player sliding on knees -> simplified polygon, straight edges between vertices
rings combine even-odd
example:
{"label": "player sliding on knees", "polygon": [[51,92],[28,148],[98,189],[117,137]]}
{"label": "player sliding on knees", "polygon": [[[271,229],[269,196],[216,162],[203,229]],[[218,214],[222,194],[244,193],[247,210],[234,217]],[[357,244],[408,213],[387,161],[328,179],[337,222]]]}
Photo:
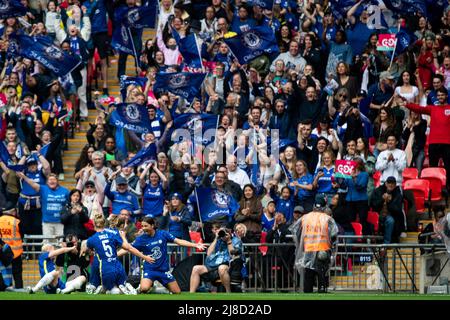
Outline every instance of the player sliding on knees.
{"label": "player sliding on knees", "polygon": [[82,248],[80,255],[84,255],[88,249],[94,250],[96,256],[100,262],[100,266],[99,268],[102,285],[107,294],[118,294],[122,293],[129,294],[133,294],[136,292],[130,292],[129,286],[126,286],[126,279],[127,277],[123,266],[118,259],[116,248],[119,247],[146,261],[147,263],[151,263],[155,261],[152,257],[146,256],[132,246],[127,242],[123,240],[125,234],[119,234],[118,230],[105,229],[105,219],[102,214],[99,214],[94,217],[94,226],[96,233],[87,240],[86,247]]}
{"label": "player sliding on knees", "polygon": [[[177,282],[170,271],[167,250],[167,242],[173,242],[180,246],[194,248],[205,251],[206,245],[202,244],[197,244],[184,240],[176,238],[167,231],[157,230],[155,220],[150,217],[145,217],[142,222],[142,229],[144,234],[139,236],[132,244],[136,249],[153,258],[154,262],[149,263],[148,261],[144,261],[142,276],[138,291],[141,293],[147,293],[152,287],[155,280],[159,282],[171,292],[176,294],[181,293],[181,291]],[[120,250],[118,254],[120,256],[126,253],[124,250]]]}
{"label": "player sliding on knees", "polygon": [[86,281],[86,276],[79,276],[72,280],[65,283],[60,279],[62,272],[61,268],[56,268],[55,261],[56,257],[62,254],[68,253],[72,251],[76,253],[77,251],[77,246],[69,247],[64,247],[57,249],[51,244],[45,244],[42,248],[43,253],[39,257],[39,268],[41,279],[34,287],[28,287],[27,291],[31,294],[35,293],[43,288],[46,293],[51,294],[60,293],[65,294],[80,289]]}

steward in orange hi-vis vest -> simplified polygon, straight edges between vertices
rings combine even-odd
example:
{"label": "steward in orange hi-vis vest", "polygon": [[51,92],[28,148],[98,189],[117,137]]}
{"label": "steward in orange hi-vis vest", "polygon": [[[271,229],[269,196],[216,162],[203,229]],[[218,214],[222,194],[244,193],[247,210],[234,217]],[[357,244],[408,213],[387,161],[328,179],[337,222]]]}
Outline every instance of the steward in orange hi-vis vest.
{"label": "steward in orange hi-vis vest", "polygon": [[2,240],[10,246],[14,255],[11,265],[12,269],[12,274],[14,281],[14,285],[15,289],[19,289],[23,288],[22,269],[22,255],[23,251],[22,236],[20,230],[20,221],[17,217],[17,211],[14,205],[2,210],[2,214],[0,217],[0,232]]}
{"label": "steward in orange hi-vis vest", "polygon": [[16,258],[22,254],[23,250],[21,234],[19,228],[19,224],[20,220],[11,215],[7,215],[3,214],[0,218],[0,231],[3,242],[4,241],[10,246],[14,254],[14,258]]}
{"label": "steward in orange hi-vis vest", "polygon": [[318,292],[326,292],[328,285],[327,273],[331,262],[331,251],[334,239],[339,231],[336,223],[332,217],[328,214],[329,210],[326,200],[323,196],[317,196],[313,211],[301,217],[294,225],[289,228],[294,236],[294,241],[296,245],[296,250],[295,265],[298,271],[304,273],[304,293],[314,292],[313,291],[316,276],[318,280]]}

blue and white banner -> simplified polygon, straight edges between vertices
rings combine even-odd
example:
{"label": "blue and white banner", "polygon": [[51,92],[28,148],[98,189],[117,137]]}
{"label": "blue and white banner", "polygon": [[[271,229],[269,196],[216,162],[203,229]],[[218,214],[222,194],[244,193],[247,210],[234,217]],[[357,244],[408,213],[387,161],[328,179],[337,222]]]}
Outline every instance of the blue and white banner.
{"label": "blue and white banner", "polygon": [[195,189],[197,195],[197,199],[201,218],[203,222],[213,221],[214,220],[225,217],[232,217],[236,213],[240,206],[237,202],[233,197],[218,190],[213,188],[206,188],[200,187]]}
{"label": "blue and white banner", "polygon": [[130,31],[128,27],[127,27],[122,24],[114,29],[113,35],[112,38],[111,46],[117,50],[131,55],[135,55],[135,50],[132,36]]}
{"label": "blue and white banner", "polygon": [[124,166],[125,167],[133,167],[138,166],[147,161],[148,160],[156,160],[157,154],[157,149],[155,143],[151,143],[150,145],[138,151],[134,157],[127,162]]}
{"label": "blue and white banner", "polygon": [[203,67],[200,49],[197,38],[196,34],[190,34],[184,38],[180,38],[180,37],[176,30],[172,30],[172,34],[177,43],[179,52],[180,52],[187,67],[200,69]]}
{"label": "blue and white banner", "polygon": [[10,37],[17,42],[18,48],[18,55],[37,61],[57,75],[63,77],[79,66],[81,62],[81,58],[78,56],[71,55],[65,52],[60,48],[52,43],[51,39],[46,37],[40,36],[32,37],[22,34],[14,34]]}
{"label": "blue and white banner", "polygon": [[405,52],[411,44],[412,45],[417,39],[417,37],[413,34],[405,30],[400,30],[396,35],[397,42],[395,51],[395,55],[399,55]]}
{"label": "blue and white banner", "polygon": [[27,13],[27,9],[24,5],[23,6],[19,0],[0,0],[0,19],[6,19],[10,17],[19,17],[23,16]]}
{"label": "blue and white banner", "polygon": [[137,87],[141,87],[143,91],[148,80],[148,78],[144,77],[134,77],[123,75],[120,79],[120,91],[122,99],[122,101],[125,101],[127,94],[127,90],[128,86],[133,85]]}
{"label": "blue and white banner", "polygon": [[146,106],[133,103],[122,103],[117,105],[117,108],[111,114],[110,120],[110,124],[118,128],[123,128],[140,134],[144,133],[148,133],[152,131],[151,125]]}
{"label": "blue and white banner", "polygon": [[[190,133],[191,139],[193,143],[193,148],[195,151],[195,147],[200,145],[207,146],[215,141],[216,132],[219,120],[219,115],[188,113],[178,115],[174,115],[174,129],[188,129]],[[212,130],[208,134],[204,134],[209,130]]]}
{"label": "blue and white banner", "polygon": [[401,14],[399,15],[412,14],[418,12],[425,16],[427,15],[427,5],[425,1],[426,0],[383,0],[384,3],[389,10],[393,11],[394,14]]}
{"label": "blue and white banner", "polygon": [[240,64],[247,64],[255,58],[265,53],[270,54],[279,54],[279,49],[273,30],[267,26],[258,26],[231,38],[225,38],[224,40],[238,60]]}
{"label": "blue and white banner", "polygon": [[200,96],[201,87],[205,78],[207,74],[205,73],[196,73],[181,72],[177,73],[156,73],[156,81],[153,87],[153,90],[155,93],[160,92],[164,92],[168,91],[185,99],[190,102],[195,98]]}
{"label": "blue and white banner", "polygon": [[147,2],[147,4],[130,8],[123,6],[118,8],[115,13],[115,19],[117,23],[121,23],[127,27],[136,29],[151,28],[155,28],[156,24],[157,8],[157,1],[153,0]]}
{"label": "blue and white banner", "polygon": [[273,9],[274,1],[275,0],[249,0],[245,2],[248,4],[246,5],[253,6],[258,6],[264,9],[268,9],[271,10]]}

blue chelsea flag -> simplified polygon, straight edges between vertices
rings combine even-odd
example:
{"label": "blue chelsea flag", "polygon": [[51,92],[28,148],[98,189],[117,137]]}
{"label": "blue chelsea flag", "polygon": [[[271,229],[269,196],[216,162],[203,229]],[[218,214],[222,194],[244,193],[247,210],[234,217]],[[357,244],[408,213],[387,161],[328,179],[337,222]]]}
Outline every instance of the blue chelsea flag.
{"label": "blue chelsea flag", "polygon": [[110,124],[118,128],[122,128],[133,131],[140,134],[147,133],[152,131],[147,109],[145,105],[141,105],[134,103],[122,103],[117,105],[117,108],[111,114],[110,120]]}
{"label": "blue chelsea flag", "polygon": [[239,204],[237,202],[233,197],[218,190],[213,188],[205,188],[201,187],[196,189],[198,203],[201,217],[203,222],[211,221],[217,219],[224,217],[232,217],[239,208]]}
{"label": "blue chelsea flag", "polygon": [[124,167],[129,167],[138,166],[145,162],[145,161],[149,159],[152,160],[156,160],[157,153],[157,149],[155,143],[152,143],[148,146],[143,148],[136,153],[136,155],[125,164]]}
{"label": "blue chelsea flag", "polygon": [[27,8],[21,4],[22,3],[18,0],[0,0],[0,19],[6,19],[10,17],[18,17],[23,16],[27,13]]}
{"label": "blue chelsea flag", "polygon": [[168,91],[176,95],[180,96],[188,101],[192,101],[195,97],[199,97],[200,93],[201,87],[206,76],[206,73],[198,73],[181,72],[177,73],[156,73],[156,81],[153,87],[153,92],[161,92]]}
{"label": "blue chelsea flag", "polygon": [[73,71],[81,62],[81,58],[78,56],[71,55],[61,49],[52,43],[51,39],[43,36],[38,36],[32,37],[22,34],[14,34],[10,37],[15,40],[18,46],[17,50],[18,50],[17,54],[26,58],[37,61],[58,76],[64,76]]}
{"label": "blue chelsea flag", "polygon": [[124,6],[117,8],[115,14],[115,18],[116,22],[120,23],[128,27],[136,29],[151,28],[155,28],[156,23],[157,7],[157,1],[153,0],[142,6],[137,6],[129,8]]}
{"label": "blue chelsea flag", "polygon": [[253,28],[250,30],[231,38],[227,38],[224,40],[238,60],[240,64],[247,64],[255,58],[265,53],[270,54],[278,54],[279,50],[273,30],[267,26],[259,26]]}
{"label": "blue chelsea flag", "polygon": [[122,24],[114,29],[111,45],[115,49],[128,54],[133,55],[135,54],[135,50],[133,40],[129,28]]}
{"label": "blue chelsea flag", "polygon": [[121,96],[123,101],[125,101],[127,94],[127,88],[129,85],[133,85],[137,87],[141,87],[143,90],[147,82],[148,78],[144,77],[134,77],[123,75],[120,79],[120,90]]}
{"label": "blue chelsea flag", "polygon": [[183,58],[185,64],[189,67],[194,68],[198,68],[198,69],[202,68],[202,60],[200,50],[198,45],[197,38],[196,34],[190,34],[183,38],[180,37],[176,30],[172,30],[172,34],[177,43],[180,52]]}

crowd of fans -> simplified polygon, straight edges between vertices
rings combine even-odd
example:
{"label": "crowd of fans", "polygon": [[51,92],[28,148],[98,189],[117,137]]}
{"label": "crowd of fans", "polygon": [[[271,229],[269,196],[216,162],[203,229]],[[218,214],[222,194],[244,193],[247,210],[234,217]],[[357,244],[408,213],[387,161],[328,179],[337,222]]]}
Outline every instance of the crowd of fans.
{"label": "crowd of fans", "polygon": [[[161,0],[154,39],[142,39],[142,30],[130,29],[138,53],[136,71],[148,80],[145,87],[128,86],[125,101],[147,105],[152,131],[141,137],[129,130],[123,130],[128,153],[117,148],[116,128],[110,124],[109,117],[116,104],[109,102],[107,71],[116,52],[110,45],[115,13],[119,6],[139,6],[141,1],[87,0],[21,0],[30,9],[25,16],[4,19],[1,24],[0,63],[2,67],[0,97],[2,120],[0,138],[9,154],[8,163],[1,162],[1,200],[6,211],[17,207],[21,235],[60,236],[74,234],[82,240],[93,234],[92,219],[100,211],[112,221],[117,215],[128,218],[127,236],[131,242],[139,231],[143,216],[153,217],[161,227],[181,239],[190,240],[190,231],[201,232],[205,242],[213,242],[212,224],[219,223],[231,229],[235,223],[242,223],[247,230],[242,242],[260,243],[262,234],[269,241],[286,241],[287,226],[312,210],[316,197],[324,194],[341,234],[355,234],[351,222],[361,222],[363,235],[374,234],[373,226],[367,220],[369,208],[379,213],[384,243],[395,242],[408,231],[417,231],[417,219],[405,219],[415,201],[401,190],[404,168],[445,167],[447,174],[447,189],[450,182],[450,108],[448,104],[450,84],[450,4],[438,15],[410,14],[386,18],[387,26],[376,30],[368,22],[369,14],[360,0],[342,17],[336,17],[330,1],[275,1],[272,10],[250,5],[240,0],[184,1]],[[202,43],[202,57],[210,69],[198,99],[189,102],[169,92],[153,93],[156,73],[180,72],[182,58],[171,30],[176,30],[182,37],[196,32]],[[49,37],[64,50],[82,58],[82,64],[67,77],[56,77],[37,62],[8,54],[9,36],[16,32]],[[240,33],[261,25],[271,26],[281,53],[274,55],[264,54],[241,66],[222,38]],[[190,142],[172,140],[175,117],[186,112],[220,115],[215,142],[192,155]],[[201,221],[194,193],[195,187],[213,187],[233,197],[240,205],[234,216],[206,222]],[[67,147],[64,138],[71,126],[82,131],[81,122],[87,122],[88,110],[97,117],[86,132],[87,141],[74,168],[64,172],[62,156]],[[396,33],[399,24],[418,38],[404,52],[391,59],[391,53],[377,50],[377,37],[393,29]],[[123,167],[137,152],[153,143],[158,147],[157,159],[136,167]],[[335,177],[335,160],[353,160],[356,164],[349,179]],[[267,151],[267,137],[276,130],[287,144],[280,147],[279,159]],[[117,77],[125,75],[127,55],[120,52]],[[60,185],[60,180],[72,174],[78,182],[69,190]],[[10,165],[26,165],[23,171],[12,170]],[[405,213],[404,198],[413,203]],[[240,128],[244,131],[235,140],[235,134]],[[69,110],[71,117],[58,117]],[[40,151],[50,143],[45,156]],[[114,95],[115,103],[122,101]]]}

